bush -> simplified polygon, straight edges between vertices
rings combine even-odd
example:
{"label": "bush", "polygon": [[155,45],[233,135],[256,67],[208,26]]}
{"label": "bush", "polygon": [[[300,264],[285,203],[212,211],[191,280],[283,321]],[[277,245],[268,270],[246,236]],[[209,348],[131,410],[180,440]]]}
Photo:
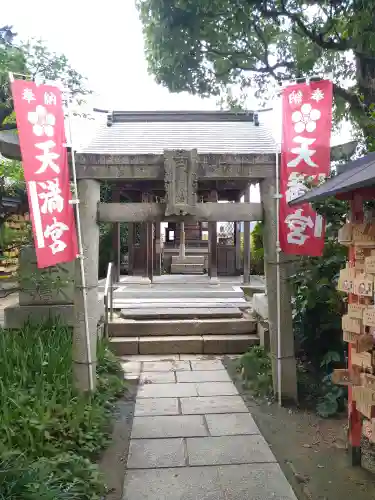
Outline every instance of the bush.
{"label": "bush", "polygon": [[[345,296],[336,290],[339,272],[345,265],[347,254],[347,249],[338,243],[337,236],[338,230],[345,221],[348,211],[348,203],[331,198],[313,206],[319,213],[324,216],[327,222],[325,245],[322,257],[302,257],[299,261],[299,265],[295,273],[290,280],[293,292],[293,323],[295,338],[297,358],[308,368],[308,375],[303,371],[303,379],[300,384],[300,389],[307,394],[312,392],[316,395],[318,413],[322,416],[330,416],[341,410],[344,404],[345,396],[345,390],[338,388],[332,384],[330,375],[334,368],[344,367],[346,346],[342,338],[341,318],[345,310]],[[318,385],[318,391],[311,391],[311,387]]]}
{"label": "bush", "polygon": [[246,387],[256,396],[267,397],[272,395],[272,370],[271,361],[269,356],[262,346],[253,346],[243,355],[241,357],[239,361],[239,368]]}
{"label": "bush", "polygon": [[[23,495],[13,496],[9,493],[6,499],[63,498],[97,499],[103,493],[104,485],[98,478],[96,467],[92,462],[109,441],[110,419],[115,399],[124,389],[123,377],[119,378],[120,366],[110,354],[105,343],[100,342],[98,348],[98,389],[94,395],[83,396],[74,389],[72,373],[72,333],[70,329],[56,324],[47,324],[36,327],[29,324],[19,331],[1,330],[0,335],[0,406],[2,410],[0,418],[0,484],[5,483],[10,492],[13,483],[26,490]],[[69,492],[68,496],[46,496],[43,492],[44,484],[51,484],[51,491],[55,488]],[[49,481],[43,479],[45,474]]]}

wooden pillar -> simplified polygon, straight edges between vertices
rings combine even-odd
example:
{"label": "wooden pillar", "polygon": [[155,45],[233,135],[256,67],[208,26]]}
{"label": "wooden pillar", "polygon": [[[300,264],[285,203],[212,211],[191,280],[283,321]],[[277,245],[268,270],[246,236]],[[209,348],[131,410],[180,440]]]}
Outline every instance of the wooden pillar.
{"label": "wooden pillar", "polygon": [[[266,272],[266,282],[268,301],[268,308],[273,384],[275,395],[278,391],[278,374],[277,370],[278,352],[277,342],[278,332],[277,285],[276,246],[276,224],[277,220],[276,211],[276,180],[272,178],[260,181],[260,190],[264,213],[264,256]],[[291,263],[287,256],[281,253],[280,258],[280,328],[282,328],[280,357],[281,367],[281,398],[283,402],[292,401],[297,403],[297,387],[296,364],[294,346],[294,337],[292,323],[292,315],[291,294],[288,281]]]}
{"label": "wooden pillar", "polygon": [[128,274],[133,276],[134,272],[134,255],[135,233],[135,223],[128,223]]}
{"label": "wooden pillar", "polygon": [[[243,247],[243,285],[250,285],[250,254],[251,250],[250,245],[250,221],[244,221],[244,231],[243,236],[244,240]],[[244,202],[249,204],[250,200],[250,186],[247,186],[244,197]]]}
{"label": "wooden pillar", "polygon": [[153,222],[149,222],[146,226],[146,236],[147,258],[147,272],[146,276],[150,279],[151,283],[153,280],[154,256],[154,224]]}
{"label": "wooden pillar", "polygon": [[[74,303],[75,321],[73,335],[73,370],[74,384],[79,391],[86,392],[90,390],[90,377],[92,378],[95,389],[96,379],[96,364],[97,328],[100,315],[100,310],[98,298],[99,239],[99,226],[97,222],[97,205],[100,199],[100,183],[91,179],[81,179],[77,184],[80,203],[80,217],[83,252],[83,260],[86,290],[83,290],[80,259],[76,259],[75,268],[75,284]],[[87,355],[87,344],[85,318],[84,314],[85,308],[83,291],[86,294],[91,357],[91,364]]]}
{"label": "wooden pillar", "polygon": [[[209,246],[209,276],[212,283],[218,282],[217,271],[217,221],[208,223],[209,243],[208,248]],[[218,202],[218,195],[216,190],[210,193],[209,200],[211,202]]]}
{"label": "wooden pillar", "polygon": [[[120,223],[118,222],[113,223],[112,236],[112,246],[111,259],[114,265],[114,280],[119,282],[120,278],[121,251],[120,249],[121,245],[120,238]],[[120,190],[117,185],[112,188],[112,202],[116,203],[120,203]]]}
{"label": "wooden pillar", "polygon": [[238,222],[233,223],[235,224],[234,229],[234,234],[235,256],[235,263],[236,275],[241,275],[241,231],[240,233],[241,226],[241,222],[236,221]]}
{"label": "wooden pillar", "polygon": [[154,269],[154,275],[159,276],[161,275],[161,226],[160,222],[156,222],[155,225],[155,242],[154,240],[155,248],[155,253],[154,251],[155,256]]}
{"label": "wooden pillar", "polygon": [[181,259],[185,259],[186,254],[185,241],[185,226],[184,222],[181,222],[180,225],[180,230],[179,249],[179,258]]}

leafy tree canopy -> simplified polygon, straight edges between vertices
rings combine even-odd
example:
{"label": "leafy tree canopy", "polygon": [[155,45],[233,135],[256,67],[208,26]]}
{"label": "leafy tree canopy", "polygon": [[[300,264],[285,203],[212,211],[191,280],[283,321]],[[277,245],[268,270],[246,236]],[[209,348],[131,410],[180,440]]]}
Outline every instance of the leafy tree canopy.
{"label": "leafy tree canopy", "polygon": [[29,76],[33,79],[38,78],[42,81],[53,80],[58,80],[71,90],[72,96],[83,96],[89,93],[86,83],[86,79],[71,66],[68,60],[64,55],[60,55],[50,51],[42,41],[33,41],[25,43],[16,43],[16,35],[11,26],[0,26],[0,130],[16,129],[12,100],[9,83],[9,72],[11,72]]}
{"label": "leafy tree canopy", "polygon": [[349,109],[363,128],[368,128],[375,95],[375,25],[374,16],[375,0],[138,0],[138,6],[143,24],[149,68],[159,82],[175,92],[184,91],[204,96],[220,94],[223,89],[237,83],[243,89],[254,86],[263,94],[273,81],[280,81],[316,75],[333,74],[336,109],[342,117]]}

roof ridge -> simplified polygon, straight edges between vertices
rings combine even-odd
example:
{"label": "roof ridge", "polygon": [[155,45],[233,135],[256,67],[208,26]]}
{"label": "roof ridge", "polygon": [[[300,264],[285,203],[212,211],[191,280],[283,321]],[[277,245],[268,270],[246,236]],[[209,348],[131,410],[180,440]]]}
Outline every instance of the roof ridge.
{"label": "roof ridge", "polygon": [[230,111],[189,111],[191,110],[184,111],[114,111],[108,112],[107,119],[107,125],[110,126],[114,123],[135,122],[240,122],[253,122],[255,126],[259,125],[259,116],[257,112],[251,111],[242,111],[238,112]]}

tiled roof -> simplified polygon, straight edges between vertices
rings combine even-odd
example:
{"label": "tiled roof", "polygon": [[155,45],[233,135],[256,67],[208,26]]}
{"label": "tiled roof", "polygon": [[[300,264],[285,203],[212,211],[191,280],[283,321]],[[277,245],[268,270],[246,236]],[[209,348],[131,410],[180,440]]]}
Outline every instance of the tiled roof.
{"label": "tiled roof", "polygon": [[107,123],[100,127],[91,142],[82,149],[80,153],[103,154],[162,154],[164,150],[173,149],[185,150],[196,149],[201,154],[269,154],[275,152],[276,144],[270,131],[258,121],[257,115],[253,113],[208,112],[191,112],[140,112],[136,113],[116,112],[109,115]]}
{"label": "tiled roof", "polygon": [[306,194],[290,202],[290,205],[297,205],[303,202],[309,202],[325,198],[357,189],[365,187],[375,186],[375,153],[369,153],[369,154],[356,160],[349,162],[344,166],[342,173],[335,176],[323,184],[313,189]]}

